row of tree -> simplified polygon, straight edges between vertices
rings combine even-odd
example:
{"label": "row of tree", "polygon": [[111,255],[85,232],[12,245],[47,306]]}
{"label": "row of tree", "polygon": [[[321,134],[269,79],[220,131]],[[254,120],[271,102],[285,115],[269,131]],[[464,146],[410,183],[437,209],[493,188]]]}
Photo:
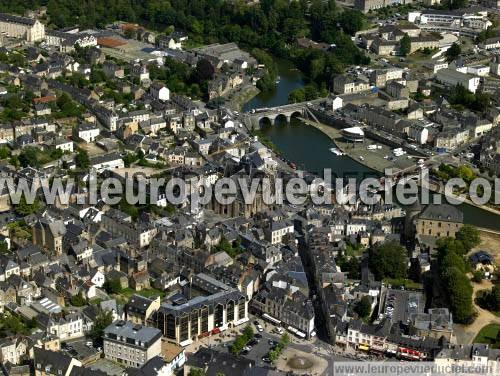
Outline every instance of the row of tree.
{"label": "row of tree", "polygon": [[250,340],[252,339],[254,333],[252,328],[249,324],[244,329],[242,334],[236,337],[233,343],[230,348],[231,353],[235,354],[239,354]]}
{"label": "row of tree", "polygon": [[474,247],[478,245],[480,241],[479,232],[473,226],[465,225],[457,233],[455,239],[451,238],[447,238],[439,239],[437,243],[438,255],[437,259],[440,278],[443,283],[442,287],[447,298],[450,310],[453,315],[454,321],[460,323],[470,323],[474,318],[473,299],[472,301],[473,291],[472,286],[468,277],[469,266],[465,260],[465,255]]}

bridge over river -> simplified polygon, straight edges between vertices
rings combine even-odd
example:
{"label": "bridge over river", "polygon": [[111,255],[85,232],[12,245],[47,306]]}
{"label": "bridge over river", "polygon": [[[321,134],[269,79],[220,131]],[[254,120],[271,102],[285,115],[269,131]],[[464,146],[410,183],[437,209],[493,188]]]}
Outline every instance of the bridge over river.
{"label": "bridge over river", "polygon": [[260,129],[262,125],[268,122],[272,125],[274,125],[278,122],[283,122],[285,121],[289,123],[293,117],[302,117],[304,118],[311,117],[315,119],[313,114],[309,111],[309,107],[318,104],[325,99],[320,99],[312,101],[290,104],[269,108],[260,108],[242,114],[242,119],[247,128]]}

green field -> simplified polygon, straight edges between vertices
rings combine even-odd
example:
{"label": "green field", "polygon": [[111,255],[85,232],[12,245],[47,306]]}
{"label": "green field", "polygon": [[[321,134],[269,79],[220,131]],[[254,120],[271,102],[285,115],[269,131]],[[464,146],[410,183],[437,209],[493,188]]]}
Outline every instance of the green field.
{"label": "green field", "polygon": [[489,324],[482,328],[474,340],[474,343],[486,343],[491,345],[495,348],[500,348],[500,339],[499,335],[500,331],[500,324]]}
{"label": "green field", "polygon": [[127,298],[129,298],[134,294],[140,295],[149,298],[153,296],[160,296],[160,298],[164,298],[165,296],[165,292],[157,289],[152,288],[150,289],[144,289],[140,291],[135,291],[134,289],[130,288],[125,288],[119,293],[122,295]]}

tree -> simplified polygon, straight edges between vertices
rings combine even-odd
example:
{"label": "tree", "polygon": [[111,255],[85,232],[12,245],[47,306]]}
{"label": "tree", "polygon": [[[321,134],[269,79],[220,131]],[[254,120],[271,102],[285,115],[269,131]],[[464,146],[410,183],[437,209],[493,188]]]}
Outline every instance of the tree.
{"label": "tree", "polygon": [[188,376],[205,376],[205,373],[203,369],[193,367],[194,368],[191,368],[188,374]]}
{"label": "tree", "polygon": [[365,16],[360,11],[348,9],[347,8],[339,15],[339,21],[340,25],[344,31],[346,33],[352,36],[358,31],[362,30],[366,20]]}
{"label": "tree", "polygon": [[248,341],[252,338],[254,333],[252,327],[248,324],[244,329],[242,334],[236,337],[233,343],[230,348],[231,353],[236,354],[240,353],[245,345],[246,345]]}
{"label": "tree", "polygon": [[87,304],[87,302],[85,298],[84,298],[82,293],[81,290],[78,294],[71,297],[70,300],[71,305],[77,307],[81,307]]}
{"label": "tree", "polygon": [[455,9],[459,9],[467,7],[469,2],[467,1],[469,0],[446,0],[445,4],[450,10]]}
{"label": "tree", "polygon": [[470,322],[474,313],[472,302],[472,296],[473,290],[469,280],[463,272],[456,268],[450,268],[443,277],[443,279],[446,284],[446,290],[448,294],[448,300],[450,304],[450,309],[453,315],[454,321],[458,323],[463,323],[465,324]]}
{"label": "tree", "polygon": [[0,254],[4,254],[8,252],[9,248],[8,250],[8,245],[6,241],[5,240],[0,242]]}
{"label": "tree", "polygon": [[491,290],[483,290],[478,293],[477,303],[481,308],[496,312],[500,311],[500,285],[494,285]]}
{"label": "tree", "polygon": [[111,311],[106,311],[100,310],[95,320],[91,331],[89,335],[93,340],[93,341],[98,343],[102,343],[102,339],[104,334],[104,329],[108,326],[113,322],[113,316]]}
{"label": "tree", "polygon": [[363,296],[360,301],[357,302],[354,308],[354,312],[358,314],[360,318],[365,318],[369,316],[371,312],[371,301],[369,297],[367,296]]}
{"label": "tree", "polygon": [[14,335],[21,334],[26,336],[31,334],[31,329],[36,328],[36,322],[31,321],[26,321],[22,319],[15,315],[6,313],[2,316],[0,316],[0,336],[3,338]]}
{"label": "tree", "polygon": [[195,71],[196,75],[197,81],[201,83],[213,79],[215,72],[215,70],[211,62],[206,59],[200,59],[197,63]]}
{"label": "tree", "polygon": [[257,82],[257,88],[263,92],[272,92],[276,87],[276,81],[274,76],[268,72],[266,72]]}
{"label": "tree", "polygon": [[15,209],[16,213],[23,217],[27,216],[34,213],[39,212],[41,205],[39,198],[35,198],[32,204],[28,204],[24,195],[20,197],[19,204],[15,205]]}
{"label": "tree", "polygon": [[436,243],[436,247],[438,251],[438,259],[440,260],[450,252],[454,252],[456,255],[461,256],[465,255],[468,252],[464,245],[460,240],[454,239],[450,237],[446,238],[442,238],[438,239]]}
{"label": "tree", "polygon": [[464,180],[465,182],[470,183],[475,177],[475,175],[473,171],[469,166],[462,165],[457,168],[457,169],[455,173],[458,177]]}
{"label": "tree", "polygon": [[350,279],[361,279],[361,265],[357,257],[352,256],[348,258],[344,256],[339,256],[336,260],[336,264],[341,268],[342,272],[346,273]]}
{"label": "tree", "polygon": [[408,34],[406,32],[405,35],[401,38],[400,42],[400,46],[399,51],[402,56],[406,56],[410,53],[411,49],[411,40]]}
{"label": "tree", "polygon": [[369,254],[369,264],[370,270],[374,273],[376,280],[381,280],[385,278],[395,278],[393,279],[405,278],[407,274],[407,258],[405,249],[400,244],[395,241],[388,242],[385,242],[370,249]]}
{"label": "tree", "polygon": [[38,160],[38,155],[41,151],[34,147],[25,147],[20,153],[18,158],[20,163],[22,167],[35,167],[35,168],[40,166],[40,164]]}
{"label": "tree", "polygon": [[79,167],[81,169],[85,169],[89,167],[90,165],[90,160],[88,154],[85,150],[81,149],[79,149],[75,158],[75,162],[77,167]]}
{"label": "tree", "polygon": [[469,323],[473,317],[474,312],[472,304],[472,297],[473,289],[466,273],[467,269],[464,256],[468,252],[461,240],[450,238],[444,238],[437,241],[438,257],[437,259],[440,277],[442,282],[442,287],[455,321],[461,323]]}
{"label": "tree", "polygon": [[466,224],[456,233],[456,239],[461,241],[468,253],[472,248],[479,246],[481,241],[480,232],[474,227],[470,225]]}
{"label": "tree", "polygon": [[290,340],[288,333],[284,333],[280,338],[280,343],[281,343],[283,347],[285,347],[289,344]]}
{"label": "tree", "polygon": [[305,94],[305,90],[302,88],[298,88],[291,91],[288,96],[288,103],[296,103],[305,102],[306,99]]}
{"label": "tree", "polygon": [[254,333],[254,332],[251,326],[250,325],[246,325],[244,329],[243,334],[248,340],[251,339]]}
{"label": "tree", "polygon": [[446,58],[448,62],[450,62],[454,60],[459,56],[461,55],[461,48],[459,44],[455,43],[454,42],[451,46],[445,53]]}
{"label": "tree", "polygon": [[107,279],[103,285],[103,287],[108,294],[116,294],[120,293],[122,289],[121,286],[120,281],[117,279]]}
{"label": "tree", "polygon": [[0,148],[0,159],[5,159],[9,157],[10,155],[10,151],[8,147],[4,146],[3,146],[1,147]]}
{"label": "tree", "polygon": [[472,279],[472,281],[477,283],[481,283],[482,281],[485,277],[485,273],[482,271],[477,270],[479,271],[474,271]]}

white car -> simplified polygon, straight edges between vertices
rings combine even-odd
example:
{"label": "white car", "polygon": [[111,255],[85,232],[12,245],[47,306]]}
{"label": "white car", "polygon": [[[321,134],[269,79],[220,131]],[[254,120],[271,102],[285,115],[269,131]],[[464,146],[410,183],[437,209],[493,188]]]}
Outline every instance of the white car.
{"label": "white car", "polygon": [[259,324],[257,325],[256,325],[258,332],[263,332],[263,327]]}

